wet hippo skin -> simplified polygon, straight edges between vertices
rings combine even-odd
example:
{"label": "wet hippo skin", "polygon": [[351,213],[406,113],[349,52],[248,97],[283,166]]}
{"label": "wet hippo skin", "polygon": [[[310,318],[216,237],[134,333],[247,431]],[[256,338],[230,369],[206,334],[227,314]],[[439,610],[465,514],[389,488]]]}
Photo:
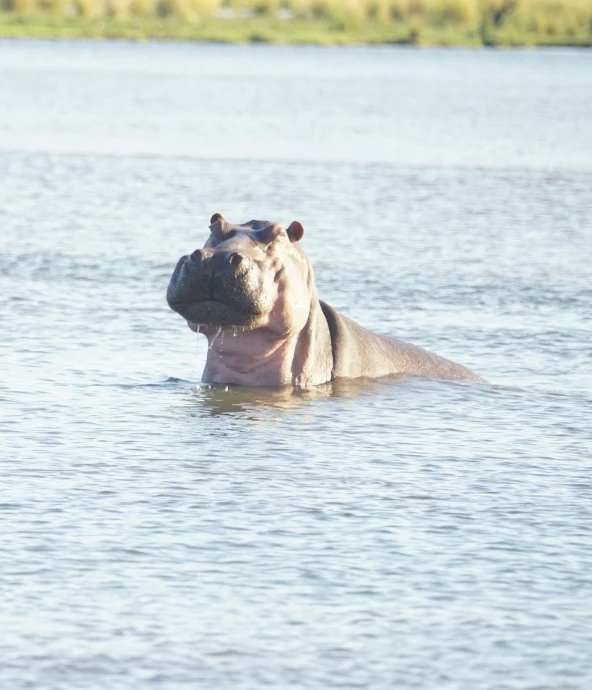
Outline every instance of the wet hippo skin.
{"label": "wet hippo skin", "polygon": [[378,377],[395,374],[405,374],[443,379],[483,380],[468,369],[414,345],[392,338],[374,334],[319,300],[310,262],[298,244],[305,231],[296,220],[286,229],[279,224],[266,221],[250,221],[241,225],[230,224],[218,213],[211,218],[210,235],[203,248],[183,257],[178,262],[167,289],[167,300],[170,307],[186,319],[190,328],[206,335],[209,346],[203,378],[206,382],[255,386],[314,386],[339,378]]}

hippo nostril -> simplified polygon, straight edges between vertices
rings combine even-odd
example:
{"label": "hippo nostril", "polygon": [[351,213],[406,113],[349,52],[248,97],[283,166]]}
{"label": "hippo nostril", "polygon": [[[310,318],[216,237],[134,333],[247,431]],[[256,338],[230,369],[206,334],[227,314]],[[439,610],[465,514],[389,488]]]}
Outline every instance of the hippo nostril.
{"label": "hippo nostril", "polygon": [[228,263],[233,266],[236,266],[240,265],[243,260],[243,256],[236,252],[232,252],[228,257]]}
{"label": "hippo nostril", "polygon": [[199,262],[202,261],[203,255],[202,257],[202,253],[200,249],[196,249],[190,256],[191,260],[195,262]]}

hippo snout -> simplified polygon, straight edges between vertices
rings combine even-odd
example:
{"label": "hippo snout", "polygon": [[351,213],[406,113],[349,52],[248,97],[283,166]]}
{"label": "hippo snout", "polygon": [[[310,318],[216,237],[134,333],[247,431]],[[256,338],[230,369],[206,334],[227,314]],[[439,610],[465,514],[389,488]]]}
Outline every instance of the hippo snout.
{"label": "hippo snout", "polygon": [[261,274],[256,264],[242,252],[235,248],[224,251],[207,248],[202,248],[194,251],[179,260],[169,283],[166,296],[169,307],[179,314],[189,322],[225,326],[245,326],[251,323],[267,309],[261,289]]}
{"label": "hippo snout", "polygon": [[178,307],[184,304],[190,296],[187,284],[186,276],[182,276],[186,271],[187,256],[183,256],[178,261],[168,285],[166,296],[167,302],[170,307],[176,311]]}
{"label": "hippo snout", "polygon": [[197,249],[189,257],[192,262],[203,265],[206,271],[210,269],[212,272],[218,270],[223,270],[228,266],[236,267],[240,265],[244,258],[240,253],[235,251],[225,252],[216,252],[205,249]]}
{"label": "hippo snout", "polygon": [[209,300],[225,301],[223,296],[237,280],[237,272],[245,260],[241,254],[235,251],[227,252],[217,252],[204,249],[197,249],[190,255],[185,256],[180,259],[170,281],[167,293],[167,300],[170,307],[182,313],[179,308],[186,304]]}

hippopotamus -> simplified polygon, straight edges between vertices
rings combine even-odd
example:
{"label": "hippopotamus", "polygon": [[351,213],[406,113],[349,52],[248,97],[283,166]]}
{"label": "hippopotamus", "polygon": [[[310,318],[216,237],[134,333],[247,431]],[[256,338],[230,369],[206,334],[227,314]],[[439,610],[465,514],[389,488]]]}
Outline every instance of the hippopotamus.
{"label": "hippopotamus", "polygon": [[193,331],[205,334],[208,340],[207,360],[203,374],[203,382],[252,386],[286,386],[311,387],[341,378],[378,377],[403,374],[442,379],[484,381],[469,369],[414,345],[394,338],[375,334],[338,312],[318,297],[311,263],[299,244],[304,232],[302,224],[295,220],[286,228],[275,222],[252,220],[237,226],[228,222],[217,212],[210,220],[210,234],[203,247],[179,259],[168,286],[167,299],[169,306],[183,317]]}

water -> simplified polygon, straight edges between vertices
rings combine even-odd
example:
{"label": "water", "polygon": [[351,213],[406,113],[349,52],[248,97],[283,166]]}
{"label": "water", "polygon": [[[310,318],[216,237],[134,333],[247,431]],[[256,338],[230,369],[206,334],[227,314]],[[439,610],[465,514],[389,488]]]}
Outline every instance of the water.
{"label": "water", "polygon": [[[592,687],[591,328],[592,54],[581,51],[479,51],[294,48],[0,41],[0,429],[2,440],[0,503],[0,688],[327,688],[582,689]],[[270,391],[198,385],[208,347],[165,304],[166,285],[177,258],[203,244],[208,220],[215,210],[238,222],[255,217],[302,222],[320,293],[332,305],[373,329],[423,345],[474,369],[492,384],[420,380],[340,382],[309,391]]]}

